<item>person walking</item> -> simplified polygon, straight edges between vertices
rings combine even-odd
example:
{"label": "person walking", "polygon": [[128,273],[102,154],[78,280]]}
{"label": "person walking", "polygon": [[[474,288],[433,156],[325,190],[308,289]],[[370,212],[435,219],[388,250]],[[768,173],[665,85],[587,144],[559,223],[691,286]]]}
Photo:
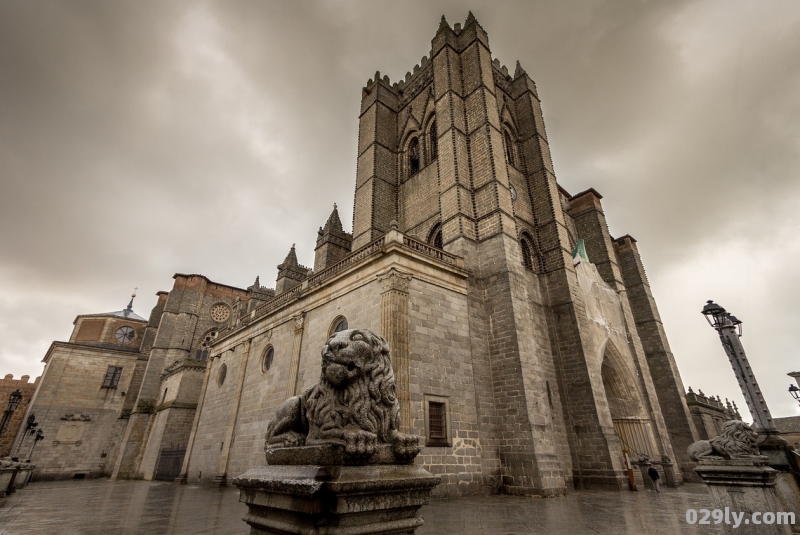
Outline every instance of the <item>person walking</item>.
{"label": "person walking", "polygon": [[648,470],[648,474],[652,481],[655,489],[657,493],[660,493],[660,476],[658,470],[654,466],[650,466]]}

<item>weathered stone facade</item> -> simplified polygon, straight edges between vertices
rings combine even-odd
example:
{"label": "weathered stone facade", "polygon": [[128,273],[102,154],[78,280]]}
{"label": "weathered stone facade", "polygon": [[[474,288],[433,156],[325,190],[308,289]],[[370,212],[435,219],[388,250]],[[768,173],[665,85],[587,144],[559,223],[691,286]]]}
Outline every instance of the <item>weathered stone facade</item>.
{"label": "weathered stone facade", "polygon": [[245,290],[217,284],[199,275],[176,275],[173,291],[162,294],[146,328],[137,357],[146,364],[136,376],[139,386],[121,437],[113,469],[114,477],[171,478],[180,462],[182,480],[221,483],[263,462],[266,427],[279,404],[319,381],[319,349],[336,329],[365,327],[379,333],[390,343],[401,411],[401,432],[421,435],[422,451],[415,461],[443,479],[436,494],[491,492],[556,495],[574,488],[627,488],[623,452],[676,459],[674,478],[678,483],[691,467],[684,448],[698,438],[634,238],[610,236],[599,194],[593,189],[572,196],[556,183],[536,85],[518,63],[513,75],[491,56],[487,34],[471,14],[464,25],[441,22],[429,55],[397,84],[378,74],[362,90],[352,235],[343,231],[336,207],[316,238],[314,271],[298,264],[294,245],[279,268],[275,291],[256,284]]}

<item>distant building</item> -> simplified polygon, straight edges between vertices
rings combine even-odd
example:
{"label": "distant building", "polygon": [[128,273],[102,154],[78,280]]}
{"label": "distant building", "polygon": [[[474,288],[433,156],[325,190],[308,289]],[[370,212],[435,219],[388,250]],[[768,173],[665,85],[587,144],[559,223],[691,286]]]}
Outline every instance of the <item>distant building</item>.
{"label": "distant building", "polygon": [[68,342],[53,342],[43,360],[45,368],[28,411],[33,416],[46,437],[36,447],[34,455],[37,479],[73,477],[93,477],[109,475],[129,415],[133,408],[147,361],[145,351],[152,343],[152,336],[148,337],[145,320],[132,312],[133,298],[127,308],[116,312],[81,315],[75,319],[73,332]]}
{"label": "distant building", "polygon": [[[572,196],[556,182],[536,85],[518,63],[513,74],[490,54],[487,34],[471,13],[464,24],[449,25],[443,18],[426,57],[396,84],[378,74],[362,89],[352,234],[344,231],[336,206],[317,235],[313,270],[298,263],[294,245],[279,268],[274,291],[256,283],[245,289],[214,282],[201,275],[175,274],[173,290],[161,293],[148,321],[107,315],[78,320],[70,343],[53,343],[34,408],[48,438],[34,460],[47,476],[70,477],[80,473],[220,483],[264,461],[264,434],[278,404],[319,381],[321,347],[332,333],[350,327],[370,328],[382,334],[391,346],[403,431],[421,435],[424,447],[416,461],[443,478],[438,493],[498,492],[555,495],[575,487],[628,489],[623,452],[675,459],[675,480],[693,476],[685,448],[698,437],[680,377],[633,237],[609,235],[600,194],[592,188]],[[133,331],[133,339],[115,337],[125,325]]]}

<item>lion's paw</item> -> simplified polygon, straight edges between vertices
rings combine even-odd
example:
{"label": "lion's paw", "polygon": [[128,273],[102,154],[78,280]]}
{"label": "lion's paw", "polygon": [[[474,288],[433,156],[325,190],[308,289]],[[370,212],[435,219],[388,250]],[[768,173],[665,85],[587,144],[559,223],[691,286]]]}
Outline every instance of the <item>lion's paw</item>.
{"label": "lion's paw", "polygon": [[392,438],[393,444],[393,449],[396,456],[405,459],[413,458],[420,452],[419,437],[414,435],[407,435],[396,432]]}
{"label": "lion's paw", "polygon": [[297,447],[305,445],[306,440],[306,436],[300,433],[291,431],[280,435],[268,438],[265,444],[265,451],[278,448],[293,447]]}
{"label": "lion's paw", "polygon": [[348,455],[371,455],[375,452],[377,444],[377,436],[370,432],[360,429],[358,430],[351,430],[345,431],[345,450]]}

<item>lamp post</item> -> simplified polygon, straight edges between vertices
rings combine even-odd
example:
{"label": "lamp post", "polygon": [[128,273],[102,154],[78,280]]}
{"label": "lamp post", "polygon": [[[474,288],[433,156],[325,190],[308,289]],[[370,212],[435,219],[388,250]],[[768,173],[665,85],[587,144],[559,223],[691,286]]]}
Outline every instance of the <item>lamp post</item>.
{"label": "lamp post", "polygon": [[799,402],[800,402],[800,388],[793,384],[790,384],[788,390],[792,397]]}
{"label": "lamp post", "polygon": [[38,442],[44,439],[45,437],[41,428],[36,431],[34,441],[30,451],[27,458],[26,462],[30,463],[33,455],[33,452]]}
{"label": "lamp post", "polygon": [[[29,414],[27,421],[27,425],[25,431],[21,434],[20,439],[15,450],[14,450],[17,454],[17,455],[23,444],[28,433],[32,435],[35,433],[35,428],[39,425],[35,420],[35,414]],[[17,460],[17,457],[13,457],[12,459]]]}
{"label": "lamp post", "polygon": [[701,312],[711,325],[718,333],[722,344],[728,357],[753,419],[756,431],[768,435],[775,435],[779,434],[747,358],[740,340],[742,333],[742,322],[719,305],[709,299]]}
{"label": "lamp post", "polygon": [[10,396],[8,404],[3,415],[2,421],[0,421],[0,434],[1,436],[8,422],[11,418],[14,412],[18,407],[23,398],[21,392],[17,388]]}

